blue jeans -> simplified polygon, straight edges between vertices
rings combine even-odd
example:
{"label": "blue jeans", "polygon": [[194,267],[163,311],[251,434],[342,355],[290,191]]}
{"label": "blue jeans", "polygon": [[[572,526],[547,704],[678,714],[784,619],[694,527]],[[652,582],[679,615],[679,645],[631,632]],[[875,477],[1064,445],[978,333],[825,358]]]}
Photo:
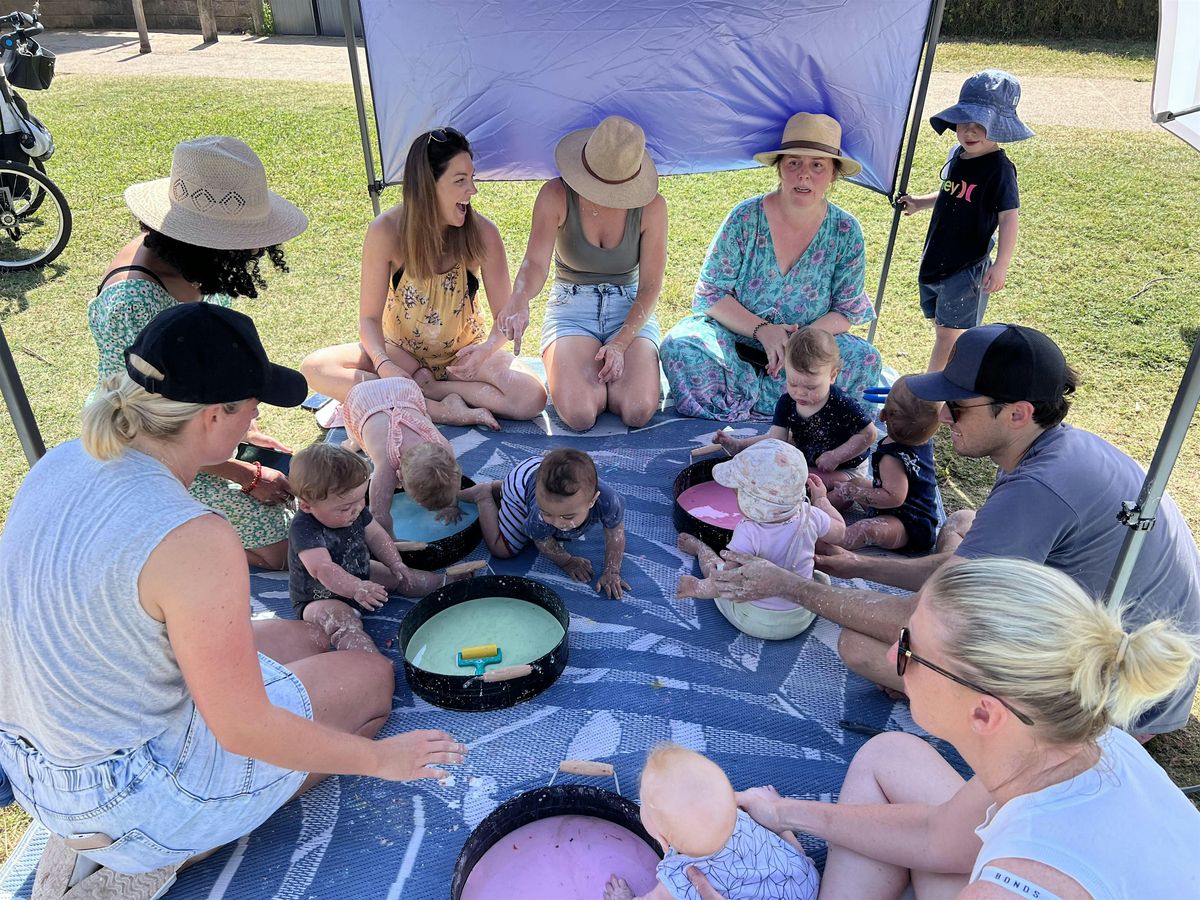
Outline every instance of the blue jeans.
{"label": "blue jeans", "polygon": [[[27,740],[0,730],[0,767],[7,773],[19,804],[53,833],[66,837],[97,833],[113,839],[112,845],[81,854],[117,872],[138,873],[181,862],[200,852],[234,841],[263,823],[298,790],[308,773],[288,770],[223,750],[193,704],[189,702],[161,734],[137,748],[118,751],[99,761],[77,766],[59,766],[45,759]],[[311,720],[311,704],[301,681],[283,666],[259,654],[260,666],[270,702]],[[81,701],[81,723],[87,722]]]}
{"label": "blue jeans", "polygon": [[[622,285],[609,284],[577,285],[555,281],[549,293],[543,322],[540,352],[544,352],[558,338],[569,336],[587,336],[596,339],[603,345],[612,339],[623,326],[637,295],[638,284]],[[658,348],[660,337],[660,329],[656,316],[652,314],[639,332],[638,337],[646,337]]]}
{"label": "blue jeans", "polygon": [[926,319],[932,319],[935,325],[956,329],[966,329],[974,327],[982,322],[989,296],[982,288],[982,279],[991,265],[991,260],[986,257],[978,263],[936,282],[919,282],[919,290],[921,307]]}

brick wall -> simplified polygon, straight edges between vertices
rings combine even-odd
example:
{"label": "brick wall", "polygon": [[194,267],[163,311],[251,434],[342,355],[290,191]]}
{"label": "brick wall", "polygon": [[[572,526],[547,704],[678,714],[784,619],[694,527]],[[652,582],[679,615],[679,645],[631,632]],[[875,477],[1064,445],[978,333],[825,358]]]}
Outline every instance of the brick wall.
{"label": "brick wall", "polygon": [[[133,30],[135,26],[130,0],[41,0],[41,19],[47,28],[70,28],[116,30]],[[199,31],[199,22],[195,0],[143,0],[148,28],[153,31],[170,29]],[[251,29],[251,4],[262,0],[213,0],[218,30],[222,32],[247,31]]]}

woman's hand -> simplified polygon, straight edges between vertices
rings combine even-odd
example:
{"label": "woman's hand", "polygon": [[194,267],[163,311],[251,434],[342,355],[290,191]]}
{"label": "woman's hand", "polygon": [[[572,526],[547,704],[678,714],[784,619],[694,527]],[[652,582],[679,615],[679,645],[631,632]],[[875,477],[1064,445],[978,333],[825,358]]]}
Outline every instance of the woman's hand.
{"label": "woman's hand", "polygon": [[832,472],[836,470],[842,461],[840,457],[833,449],[820,455],[815,462],[817,469],[823,472]]}
{"label": "woman's hand", "polygon": [[692,865],[685,870],[685,874],[693,886],[696,890],[700,900],[726,900],[726,898],[718,892],[712,886],[706,877],[696,866]]}
{"label": "woman's hand", "polygon": [[834,545],[825,545],[826,553],[818,553],[815,558],[815,567],[829,576],[843,578],[852,578],[857,576],[860,558],[856,553]]}
{"label": "woman's hand", "polygon": [[380,378],[391,377],[412,377],[403,367],[388,357],[380,363],[376,368],[376,373]]}
{"label": "woman's hand", "polygon": [[511,301],[508,306],[495,320],[497,330],[507,339],[513,341],[514,347],[514,355],[520,355],[522,337],[528,325],[529,319],[529,307],[527,302],[523,303]]}
{"label": "woman's hand", "polygon": [[798,330],[798,326],[793,324],[769,324],[759,328],[757,333],[758,339],[763,346],[768,358],[767,373],[773,377],[777,375],[783,369],[786,358],[786,345],[791,334]]}
{"label": "woman's hand", "polygon": [[760,825],[776,834],[785,828],[784,824],[780,821],[777,802],[781,798],[774,786],[768,785],[734,793],[735,799],[739,808],[743,810]]}
{"label": "woman's hand", "polygon": [[456,354],[454,363],[447,367],[446,371],[454,380],[471,382],[479,380],[479,376],[483,366],[497,349],[498,342],[490,338],[484,342],[466,347]]}
{"label": "woman's hand", "polygon": [[457,765],[463,762],[466,752],[466,745],[455,741],[448,733],[438,730],[422,730],[404,733],[376,742],[382,764],[373,774],[382,779],[396,781],[407,781],[432,778],[439,779],[447,777],[448,773],[444,770],[426,767],[432,765]]}
{"label": "woman's hand", "polygon": [[601,384],[609,384],[620,379],[624,370],[624,349],[611,342],[602,346],[593,359],[603,364],[598,373],[598,378]]}
{"label": "woman's hand", "polygon": [[252,423],[245,436],[245,441],[251,444],[289,454],[293,452],[291,448],[269,435],[259,429],[257,423],[257,418]]}
{"label": "woman's hand", "polygon": [[717,584],[719,598],[736,602],[745,602],[775,596],[786,596],[792,581],[800,577],[762,558],[725,549],[720,556],[729,563],[734,563],[735,567],[712,572],[711,577]]}
{"label": "woman's hand", "polygon": [[265,504],[279,504],[284,503],[291,499],[292,493],[287,476],[280,471],[263,465],[257,485],[249,492],[252,497]]}

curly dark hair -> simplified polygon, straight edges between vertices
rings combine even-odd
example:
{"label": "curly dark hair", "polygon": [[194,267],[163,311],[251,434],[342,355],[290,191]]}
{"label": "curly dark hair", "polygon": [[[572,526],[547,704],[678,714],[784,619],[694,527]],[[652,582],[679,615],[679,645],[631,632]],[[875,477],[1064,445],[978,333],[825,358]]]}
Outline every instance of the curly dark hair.
{"label": "curly dark hair", "polygon": [[185,280],[199,284],[202,294],[225,294],[233,298],[241,296],[257,298],[258,290],[266,287],[266,282],[260,271],[260,260],[265,254],[278,271],[288,272],[283,248],[278,244],[263,248],[248,250],[220,250],[196,246],[165,235],[140,222],[145,235],[144,246],[152,251],[164,262],[176,269]]}

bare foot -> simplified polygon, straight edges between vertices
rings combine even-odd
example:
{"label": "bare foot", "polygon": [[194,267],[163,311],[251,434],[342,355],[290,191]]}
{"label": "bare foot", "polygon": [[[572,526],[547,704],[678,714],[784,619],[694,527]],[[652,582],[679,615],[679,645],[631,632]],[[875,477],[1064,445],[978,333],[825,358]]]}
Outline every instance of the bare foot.
{"label": "bare foot", "polygon": [[603,900],[634,900],[635,895],[626,881],[618,876],[612,875],[606,884],[603,896]]}
{"label": "bare foot", "polygon": [[686,532],[682,532],[678,534],[677,543],[677,547],[682,551],[693,556],[698,556],[703,546],[702,542],[695,536]]}
{"label": "bare foot", "polygon": [[484,408],[475,408],[468,406],[461,396],[455,393],[449,393],[441,401],[442,410],[440,416],[441,424],[462,425],[482,425],[492,430],[500,430],[500,426],[491,412]]}
{"label": "bare foot", "polygon": [[355,453],[362,449],[358,442],[353,437],[347,437],[342,443],[342,447],[350,452]]}
{"label": "bare foot", "polygon": [[686,598],[695,597],[700,587],[700,580],[692,575],[682,575],[677,584],[675,597],[680,598]]}

